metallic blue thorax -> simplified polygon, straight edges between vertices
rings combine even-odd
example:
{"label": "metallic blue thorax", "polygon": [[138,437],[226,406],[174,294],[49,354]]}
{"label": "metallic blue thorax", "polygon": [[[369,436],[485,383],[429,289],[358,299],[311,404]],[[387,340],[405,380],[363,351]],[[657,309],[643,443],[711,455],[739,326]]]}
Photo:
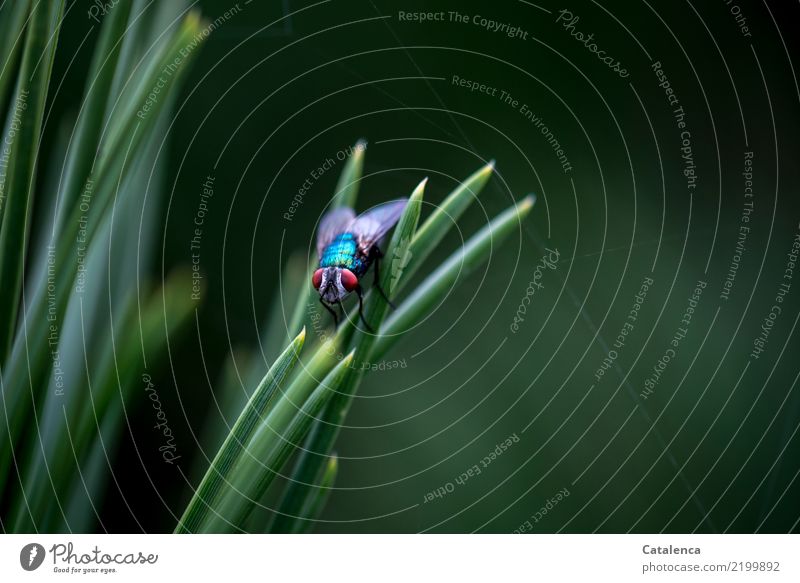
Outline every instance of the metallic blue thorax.
{"label": "metallic blue thorax", "polygon": [[369,266],[364,256],[359,252],[357,242],[355,236],[351,233],[343,233],[336,236],[332,242],[323,250],[320,262],[320,267],[341,267],[351,270],[358,278],[366,272]]}

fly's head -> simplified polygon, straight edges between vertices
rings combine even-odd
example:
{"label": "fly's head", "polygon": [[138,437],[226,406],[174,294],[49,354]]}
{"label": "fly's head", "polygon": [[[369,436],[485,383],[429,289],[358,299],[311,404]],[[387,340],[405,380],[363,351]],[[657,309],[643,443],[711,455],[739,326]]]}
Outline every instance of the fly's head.
{"label": "fly's head", "polygon": [[341,302],[347,295],[358,287],[358,278],[349,269],[338,267],[327,267],[317,269],[312,276],[312,284],[318,290],[322,300],[330,304]]}

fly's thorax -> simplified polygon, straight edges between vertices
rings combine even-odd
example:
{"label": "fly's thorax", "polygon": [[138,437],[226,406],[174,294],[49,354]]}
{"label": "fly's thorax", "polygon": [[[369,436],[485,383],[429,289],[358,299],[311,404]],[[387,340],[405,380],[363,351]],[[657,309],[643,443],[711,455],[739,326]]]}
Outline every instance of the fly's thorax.
{"label": "fly's thorax", "polygon": [[350,268],[350,265],[356,257],[357,251],[357,244],[354,236],[350,233],[343,233],[339,235],[324,249],[320,259],[320,267],[326,267],[337,266]]}
{"label": "fly's thorax", "polygon": [[369,266],[368,259],[360,252],[356,237],[351,233],[342,233],[335,238],[323,251],[320,258],[320,268],[340,268],[347,269],[354,273],[357,277],[361,277],[367,270]]}

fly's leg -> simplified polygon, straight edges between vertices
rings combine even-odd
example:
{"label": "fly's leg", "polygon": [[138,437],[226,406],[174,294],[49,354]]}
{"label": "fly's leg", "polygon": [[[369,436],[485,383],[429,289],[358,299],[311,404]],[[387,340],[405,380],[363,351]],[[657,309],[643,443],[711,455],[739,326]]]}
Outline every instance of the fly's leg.
{"label": "fly's leg", "polygon": [[338,328],[339,317],[335,310],[333,309],[320,297],[320,302],[323,307],[333,316],[335,325],[335,328]]}
{"label": "fly's leg", "polygon": [[375,333],[373,329],[367,322],[364,315],[363,304],[363,290],[359,284],[355,289],[359,299],[359,316],[367,330],[371,333]]}
{"label": "fly's leg", "polygon": [[375,267],[374,272],[373,287],[375,287],[386,302],[394,309],[396,308],[395,304],[390,300],[380,285],[380,262],[383,255],[377,245],[372,248],[371,253]]}

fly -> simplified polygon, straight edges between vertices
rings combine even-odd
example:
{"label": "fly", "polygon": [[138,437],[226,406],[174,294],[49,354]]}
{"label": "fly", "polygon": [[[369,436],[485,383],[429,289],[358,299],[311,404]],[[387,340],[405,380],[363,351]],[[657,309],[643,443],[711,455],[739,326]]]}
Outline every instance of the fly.
{"label": "fly", "polygon": [[359,315],[365,326],[372,331],[363,314],[363,291],[360,281],[371,265],[375,265],[373,285],[387,302],[392,305],[380,285],[380,261],[383,256],[379,246],[386,233],[397,223],[409,199],[399,199],[378,205],[356,217],[352,209],[345,207],[336,208],[325,215],[320,224],[317,237],[317,251],[319,259],[319,267],[312,276],[312,284],[319,291],[321,304],[333,315],[336,327],[339,319],[333,306],[342,302],[350,293],[355,292],[359,299]]}

